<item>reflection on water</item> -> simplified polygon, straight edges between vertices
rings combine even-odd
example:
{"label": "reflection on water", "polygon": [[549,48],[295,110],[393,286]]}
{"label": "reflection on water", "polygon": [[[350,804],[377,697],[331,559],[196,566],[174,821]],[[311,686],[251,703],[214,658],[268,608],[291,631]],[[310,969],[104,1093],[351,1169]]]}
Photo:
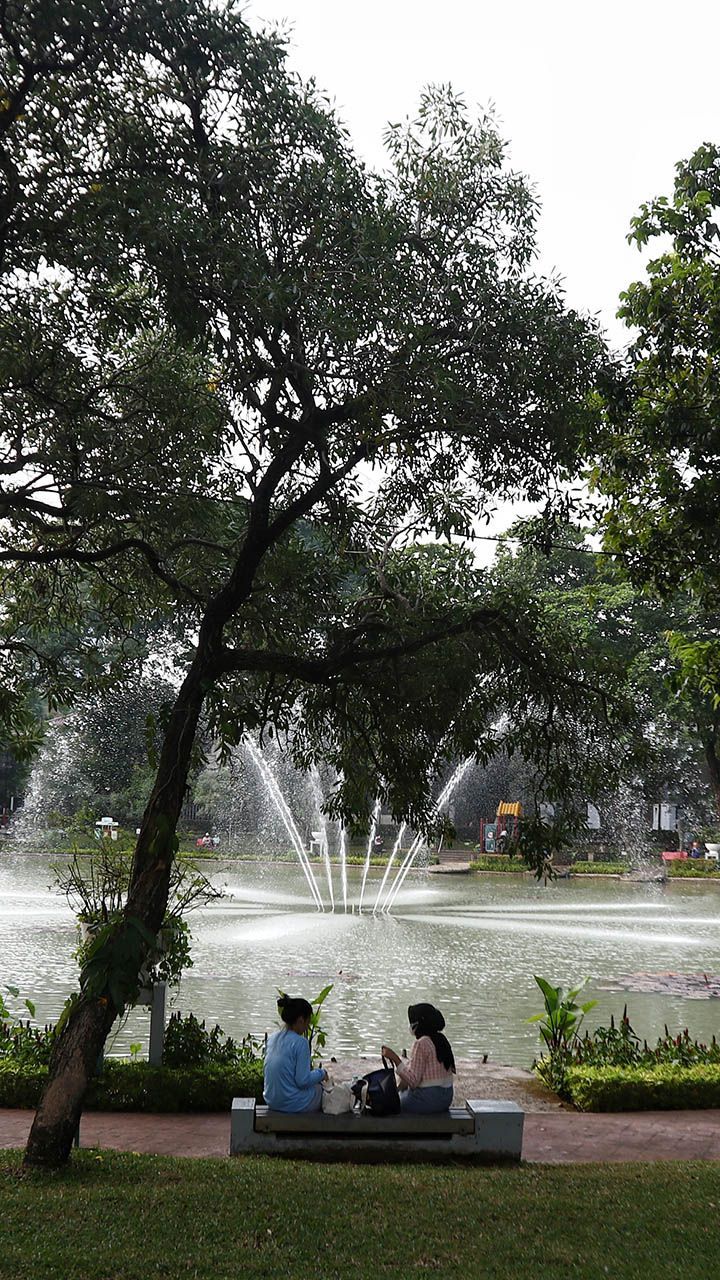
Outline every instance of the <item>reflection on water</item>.
{"label": "reflection on water", "polygon": [[[720,1004],[716,1001],[598,989],[597,985],[634,971],[720,974],[720,891],[706,883],[636,884],[578,878],[543,886],[524,876],[435,877],[415,872],[405,883],[391,916],[316,914],[299,870],[289,865],[232,863],[218,866],[215,877],[232,895],[192,916],[194,964],[173,1003],[214,1021],[236,1036],[274,1028],[277,987],[311,996],[328,980],[336,985],[326,1009],[329,1052],[377,1052],[382,1041],[408,1045],[406,1009],[409,1002],[428,998],[445,1010],[449,1034],[460,1057],[488,1053],[492,1058],[528,1066],[537,1044],[537,1031],[525,1021],[540,1006],[533,973],[568,983],[590,976],[590,993],[599,1000],[590,1020],[605,1021],[627,1001],[632,1022],[643,1037],[659,1034],[664,1023],[706,1037],[720,1030]],[[0,983],[14,984],[37,1002],[38,1019],[56,1018],[75,979],[75,927],[69,908],[46,888],[52,877],[43,859],[0,850]],[[148,1012],[138,1009],[116,1036],[115,1052],[147,1034]],[[362,869],[349,868],[349,899],[357,905]],[[371,871],[377,889],[381,872]]]}

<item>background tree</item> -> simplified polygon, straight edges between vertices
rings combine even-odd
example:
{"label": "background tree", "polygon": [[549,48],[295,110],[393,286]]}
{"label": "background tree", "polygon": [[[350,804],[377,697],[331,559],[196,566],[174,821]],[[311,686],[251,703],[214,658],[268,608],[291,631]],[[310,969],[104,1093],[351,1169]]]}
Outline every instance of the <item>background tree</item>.
{"label": "background tree", "polygon": [[[621,688],[636,714],[628,723],[627,760],[617,777],[630,784],[642,766],[644,794],[649,802],[672,795],[696,818],[720,820],[717,780],[720,776],[720,713],[711,688],[702,688],[702,673],[692,666],[698,648],[720,643],[720,614],[708,611],[699,600],[684,590],[666,595],[633,584],[621,559],[597,551],[586,530],[567,524],[547,550],[544,522],[518,522],[498,549],[499,579],[511,590],[519,582],[534,598],[541,598],[574,629],[578,644],[605,666],[610,687]],[[601,801],[600,794],[586,798]]]}
{"label": "background tree", "polygon": [[511,742],[542,761],[548,787],[562,788],[575,775],[558,722],[561,707],[574,721],[582,764],[600,769],[582,750],[597,712],[594,688],[570,674],[577,654],[558,619],[524,593],[498,601],[492,583],[455,542],[502,497],[549,501],[577,468],[579,443],[593,422],[586,398],[604,356],[595,332],[531,271],[536,201],[524,178],[507,168],[504,145],[489,117],[476,122],[449,91],[428,91],[415,120],[388,130],[389,173],[372,175],[355,159],[343,130],[317,91],[288,75],[280,40],[251,32],[235,8],[193,0],[141,4],[3,9],[5,222],[4,486],[0,509],[10,533],[0,554],[18,582],[5,621],[30,664],[53,677],[40,643],[47,613],[75,617],[92,607],[104,621],[107,652],[136,618],[174,621],[179,682],[142,824],[124,920],[99,937],[62,1035],[28,1145],[28,1161],[55,1164],[67,1157],[88,1079],[113,1020],[136,991],[139,968],[164,914],[179,817],[201,710],[221,744],[268,725],[289,736],[297,763],[326,762],[344,779],[333,805],[348,821],[363,817],[373,793],[418,827],[430,819],[430,777],[438,755],[491,754]]}
{"label": "background tree", "polygon": [[720,690],[720,620],[717,615],[709,616],[700,609],[693,608],[690,618],[681,618],[682,630],[673,630],[666,634],[674,667],[667,681],[675,694],[678,709],[684,712],[700,748],[712,796],[715,828],[720,831],[720,698],[717,694]]}
{"label": "background tree", "polygon": [[155,672],[126,670],[122,683],[115,682],[107,689],[94,691],[78,698],[70,708],[54,716],[50,723],[42,750],[33,772],[33,821],[37,820],[38,812],[55,815],[55,825],[67,826],[80,810],[87,811],[91,830],[100,814],[112,814],[122,825],[135,826],[141,818],[154,777],[153,764],[162,740],[162,722],[175,697],[175,686]]}
{"label": "background tree", "polygon": [[[622,298],[621,315],[634,332],[625,374],[606,403],[606,430],[593,480],[611,504],[604,523],[607,549],[621,552],[636,584],[651,584],[664,593],[689,589],[711,615],[719,610],[720,568],[720,148],[707,142],[677,166],[672,197],[662,196],[643,206],[633,222],[630,240],[642,247],[660,240],[661,253],[649,262],[645,279],[632,283]],[[674,649],[682,663],[684,695],[720,698],[720,645],[711,632]],[[716,778],[716,745],[708,765]]]}

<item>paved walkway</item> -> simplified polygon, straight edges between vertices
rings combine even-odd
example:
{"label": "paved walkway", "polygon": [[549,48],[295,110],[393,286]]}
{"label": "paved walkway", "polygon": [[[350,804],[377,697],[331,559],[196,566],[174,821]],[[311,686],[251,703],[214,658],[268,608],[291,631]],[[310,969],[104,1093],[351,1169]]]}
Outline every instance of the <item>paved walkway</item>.
{"label": "paved walkway", "polygon": [[[525,1116],[523,1159],[539,1163],[614,1162],[672,1160],[720,1160],[720,1110],[594,1114],[534,1112]],[[88,1113],[82,1118],[81,1145],[144,1153],[194,1157],[227,1155],[230,1121],[229,1114],[153,1115],[143,1113]],[[34,1113],[23,1110],[0,1110],[0,1147],[23,1147]]]}

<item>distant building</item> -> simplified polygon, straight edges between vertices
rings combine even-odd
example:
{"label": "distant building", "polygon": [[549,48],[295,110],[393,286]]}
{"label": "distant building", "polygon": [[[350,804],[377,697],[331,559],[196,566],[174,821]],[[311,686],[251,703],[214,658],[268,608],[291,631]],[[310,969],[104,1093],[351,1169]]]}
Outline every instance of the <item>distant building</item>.
{"label": "distant building", "polygon": [[674,831],[678,830],[679,822],[679,807],[676,803],[661,802],[652,805],[652,813],[651,826],[653,831]]}

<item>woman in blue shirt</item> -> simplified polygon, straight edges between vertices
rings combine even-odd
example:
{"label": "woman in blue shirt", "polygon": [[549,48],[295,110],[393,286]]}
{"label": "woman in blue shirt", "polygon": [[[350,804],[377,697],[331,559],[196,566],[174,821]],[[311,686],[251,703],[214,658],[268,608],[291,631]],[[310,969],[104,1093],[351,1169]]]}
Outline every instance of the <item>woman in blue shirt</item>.
{"label": "woman in blue shirt", "polygon": [[312,1006],[304,998],[292,998],[283,993],[278,1001],[278,1010],[285,1026],[270,1036],[266,1046],[264,1077],[264,1093],[266,1104],[273,1110],[296,1113],[322,1110],[322,1082],[328,1075],[322,1068],[312,1069],[310,1047],[307,1036],[312,1016]]}

